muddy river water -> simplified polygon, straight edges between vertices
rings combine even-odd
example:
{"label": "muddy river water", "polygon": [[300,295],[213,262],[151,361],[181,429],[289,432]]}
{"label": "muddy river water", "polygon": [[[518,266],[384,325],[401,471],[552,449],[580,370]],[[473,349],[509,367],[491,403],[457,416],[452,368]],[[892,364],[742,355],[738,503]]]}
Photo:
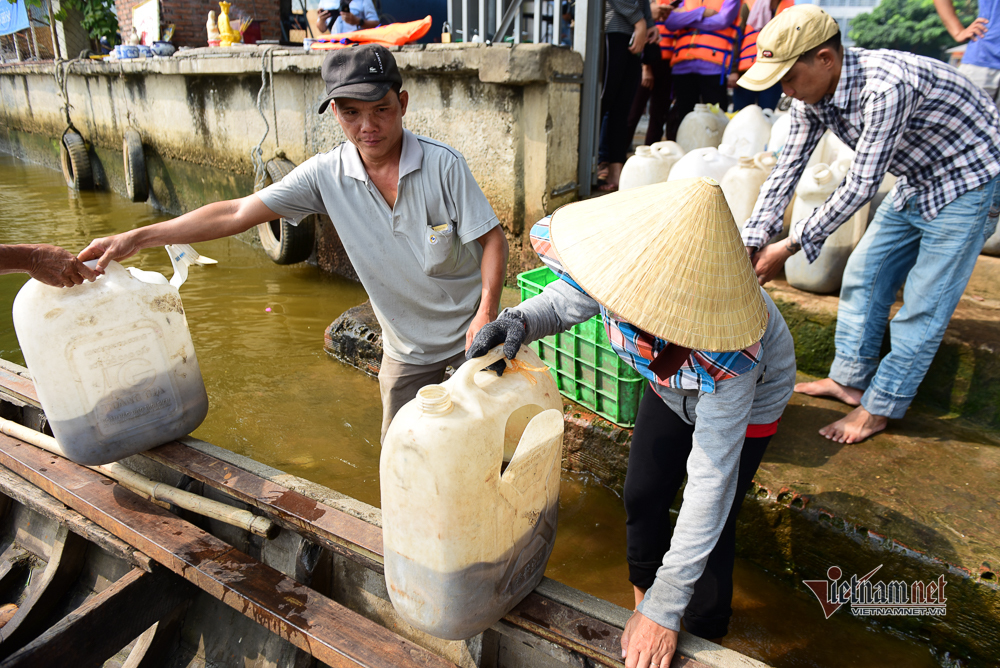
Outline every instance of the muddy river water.
{"label": "muddy river water", "polygon": [[[199,251],[220,261],[215,267],[193,267],[181,293],[210,401],[209,416],[194,436],[379,506],[378,486],[380,405],[377,381],[326,356],[322,348],[324,328],[343,311],[367,300],[361,286],[306,265],[284,266],[273,265],[262,252],[235,238],[196,245]],[[733,621],[725,645],[778,667],[931,667],[939,665],[926,647],[842,614],[825,621],[818,603],[807,591],[793,589],[749,562],[737,561]],[[50,242],[78,252],[92,239],[166,219],[147,204],[133,204],[113,193],[73,193],[66,188],[60,173],[0,154],[0,244]],[[563,473],[557,543],[545,575],[623,606],[633,607],[625,562],[625,516],[620,498],[587,475]],[[26,275],[0,275],[0,357],[24,364],[11,323],[11,303]],[[167,252],[150,248],[124,264],[171,274]]]}

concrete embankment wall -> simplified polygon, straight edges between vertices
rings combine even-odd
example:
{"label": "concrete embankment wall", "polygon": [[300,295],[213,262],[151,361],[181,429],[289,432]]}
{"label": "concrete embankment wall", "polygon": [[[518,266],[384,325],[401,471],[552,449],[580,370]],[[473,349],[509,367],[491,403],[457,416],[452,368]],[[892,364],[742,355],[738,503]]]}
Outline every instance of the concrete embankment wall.
{"label": "concrete embankment wall", "polygon": [[[92,147],[103,186],[124,192],[120,155],[124,130],[133,126],[143,137],[154,205],[178,214],[214,200],[252,193],[253,169],[250,153],[265,133],[265,118],[271,129],[262,145],[264,160],[281,151],[296,164],[345,140],[334,115],[315,113],[326,89],[319,73],[324,55],[281,49],[262,58],[263,48],[243,47],[226,51],[197,49],[172,58],[144,61],[22,64],[0,67],[0,149],[36,161],[58,166],[58,139],[67,126],[60,83],[64,79],[72,123]],[[468,45],[412,45],[394,50],[411,101],[403,124],[413,132],[443,141],[461,151],[501,221],[511,244],[512,274],[534,258],[525,238],[531,223],[575,197],[582,60],[576,52],[547,45]],[[274,100],[265,92],[258,112],[257,99],[262,83],[262,69],[273,76]]]}

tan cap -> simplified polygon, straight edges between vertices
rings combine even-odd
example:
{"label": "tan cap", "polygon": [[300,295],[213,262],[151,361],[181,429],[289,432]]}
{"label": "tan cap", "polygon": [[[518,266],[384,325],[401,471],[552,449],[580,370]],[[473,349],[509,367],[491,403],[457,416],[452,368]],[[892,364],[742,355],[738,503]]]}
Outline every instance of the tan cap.
{"label": "tan cap", "polygon": [[778,82],[791,68],[802,54],[830,39],[839,32],[839,26],[832,17],[815,4],[796,5],[777,15],[760,31],[757,40],[757,55],[755,64],[737,81],[741,87],[754,91],[766,90]]}
{"label": "tan cap", "polygon": [[768,325],[767,308],[740,234],[718,182],[704,176],[651,185],[567,205],[554,212],[550,224],[550,239],[565,269],[584,290],[613,313],[642,330],[677,345],[693,349],[720,352],[741,350],[759,341]]}

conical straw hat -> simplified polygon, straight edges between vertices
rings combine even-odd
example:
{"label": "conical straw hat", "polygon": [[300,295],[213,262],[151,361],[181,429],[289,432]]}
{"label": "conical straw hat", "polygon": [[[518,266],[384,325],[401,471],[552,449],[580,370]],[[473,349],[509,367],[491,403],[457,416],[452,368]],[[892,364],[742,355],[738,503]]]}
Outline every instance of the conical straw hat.
{"label": "conical straw hat", "polygon": [[714,179],[702,177],[646,186],[568,205],[554,213],[550,222],[550,237],[564,268],[585,291],[617,316],[651,334],[683,347],[716,352],[741,350],[760,340],[767,326],[767,309],[739,232],[719,184]]}

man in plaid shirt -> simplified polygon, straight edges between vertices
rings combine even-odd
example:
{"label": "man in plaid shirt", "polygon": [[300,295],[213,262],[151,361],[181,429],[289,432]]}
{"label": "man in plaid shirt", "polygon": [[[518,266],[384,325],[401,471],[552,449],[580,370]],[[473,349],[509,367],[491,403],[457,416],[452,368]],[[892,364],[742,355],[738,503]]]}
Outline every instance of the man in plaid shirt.
{"label": "man in plaid shirt", "polygon": [[[888,419],[903,417],[933,358],[986,239],[994,232],[1000,208],[1000,117],[993,101],[962,75],[936,60],[897,51],[842,49],[837,23],[815,5],[799,5],[779,15],[759,34],[757,62],[739,82],[754,91],[781,82],[785,94],[796,99],[791,108],[792,129],[775,168],[764,185],[742,236],[762,285],[772,279],[791,255],[801,250],[812,263],[819,255],[826,238],[874,196],[887,171],[899,177],[894,190],[879,208],[870,227],[849,260],[842,280],[834,359],[828,379],[796,385],[794,390],[815,396],[831,396],[857,408],[819,432],[840,443],[856,443],[885,428]],[[765,245],[782,230],[782,215],[812,152],[827,128],[857,152],[848,175],[825,203],[791,229],[786,243]],[[879,363],[880,348],[890,309],[900,286],[905,284],[904,305],[891,322],[891,352]]]}

